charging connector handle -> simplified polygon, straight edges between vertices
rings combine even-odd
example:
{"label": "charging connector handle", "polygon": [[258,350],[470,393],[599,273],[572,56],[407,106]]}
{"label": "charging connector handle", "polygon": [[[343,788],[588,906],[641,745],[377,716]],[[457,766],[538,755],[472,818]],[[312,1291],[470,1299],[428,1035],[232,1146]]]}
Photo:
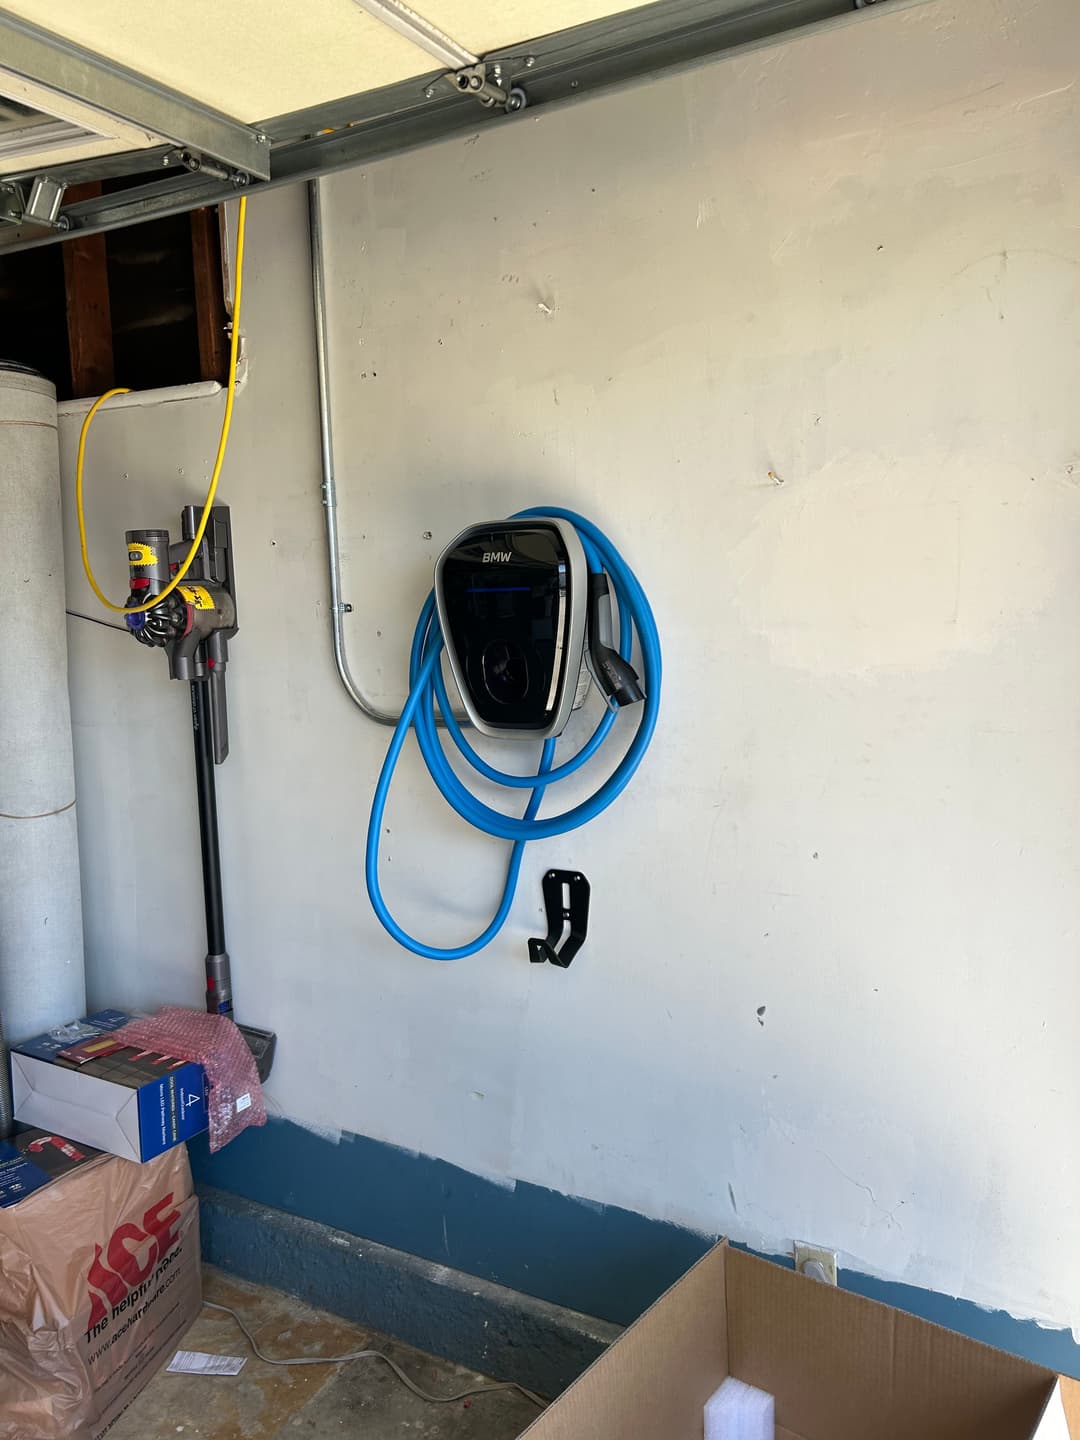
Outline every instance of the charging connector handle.
{"label": "charging connector handle", "polygon": [[608,578],[604,572],[590,572],[588,583],[588,646],[589,668],[597,684],[608,700],[620,707],[643,702],[646,697],[635,669],[612,647],[613,632]]}
{"label": "charging connector handle", "polygon": [[[619,796],[637,770],[654,733],[660,706],[662,661],[658,631],[646,595],[630,567],[600,529],[578,513],[557,507],[539,507],[516,513],[514,519],[557,517],[569,521],[579,533],[590,576],[608,574],[619,614],[618,669],[605,672],[618,689],[629,696],[632,684],[645,693],[636,729],[623,758],[595,793],[569,810],[542,820],[537,815],[547,787],[575,773],[599,750],[615,723],[616,707],[608,705],[594,733],[576,755],[556,768],[553,764],[556,740],[545,740],[536,774],[529,776],[512,775],[492,767],[474,749],[454,717],[439,663],[444,645],[435,614],[434,594],[428,596],[415,629],[410,659],[410,693],[391,740],[376,787],[368,828],[365,869],[368,892],[379,922],[397,942],[414,953],[435,960],[455,960],[478,952],[500,932],[512,904],[525,844],[530,840],[551,838],[572,831],[600,814]],[[389,788],[405,740],[412,727],[431,777],[450,806],[473,826],[512,845],[502,896],[492,921],[475,940],[456,947],[439,948],[408,935],[389,912],[379,881],[379,848]],[[450,764],[436,727],[436,707],[457,750],[481,776],[512,789],[532,791],[523,817],[510,816],[483,803],[464,784]],[[635,633],[640,646],[643,677],[640,686],[630,663]]]}

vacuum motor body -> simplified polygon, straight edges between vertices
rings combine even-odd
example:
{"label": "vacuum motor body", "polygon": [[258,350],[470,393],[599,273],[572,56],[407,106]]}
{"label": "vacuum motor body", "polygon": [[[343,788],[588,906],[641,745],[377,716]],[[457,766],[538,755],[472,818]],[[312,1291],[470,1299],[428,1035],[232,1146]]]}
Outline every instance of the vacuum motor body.
{"label": "vacuum motor body", "polygon": [[[182,584],[149,610],[125,614],[125,624],[140,644],[167,652],[170,678],[193,682],[208,682],[214,763],[221,764],[228,754],[228,724],[225,679],[229,656],[229,642],[238,631],[233,564],[233,549],[229,506],[219,505],[212,508],[203,539]],[[172,544],[167,529],[130,530],[126,532],[131,589],[129,606],[141,606],[164,591],[189,549],[197,530],[198,516],[195,506],[187,505],[181,514],[182,540]]]}

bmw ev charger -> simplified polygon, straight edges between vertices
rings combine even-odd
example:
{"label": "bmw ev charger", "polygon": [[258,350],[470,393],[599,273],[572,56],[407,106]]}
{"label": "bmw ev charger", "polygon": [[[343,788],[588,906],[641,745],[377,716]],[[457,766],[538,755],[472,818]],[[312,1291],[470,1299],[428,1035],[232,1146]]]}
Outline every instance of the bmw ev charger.
{"label": "bmw ev charger", "polygon": [[[407,949],[432,959],[454,960],[477,952],[500,932],[512,904],[525,843],[570,832],[602,812],[622,792],[639,765],[656,727],[661,689],[661,652],[655,621],[640,582],[605,535],[587,519],[567,509],[537,507],[496,523],[471,526],[451,543],[437,561],[434,589],[421,610],[410,653],[410,693],[388,748],[374,796],[367,837],[366,881],[373,908],[387,932]],[[476,939],[458,947],[438,948],[409,936],[392,917],[382,896],[378,872],[378,845],[389,787],[408,729],[415,728],[420,751],[436,786],[459,815],[484,832],[513,842],[503,892],[494,919]],[[556,816],[537,818],[547,787],[575,773],[595,755],[609,735],[619,708],[640,704],[638,727],[615,771],[588,799]],[[542,741],[537,774],[523,777],[495,769],[476,752],[454,714],[440,665],[443,649],[468,720],[481,735]],[[490,782],[531,792],[523,817],[511,817],[483,803],[464,785],[450,765],[436,726],[436,705],[451,741],[469,764]],[[582,659],[605,700],[605,711],[592,735],[573,757],[555,766],[556,740],[588,689]],[[631,664],[635,633],[641,656],[641,678]],[[616,645],[611,610],[613,592],[619,619]]]}

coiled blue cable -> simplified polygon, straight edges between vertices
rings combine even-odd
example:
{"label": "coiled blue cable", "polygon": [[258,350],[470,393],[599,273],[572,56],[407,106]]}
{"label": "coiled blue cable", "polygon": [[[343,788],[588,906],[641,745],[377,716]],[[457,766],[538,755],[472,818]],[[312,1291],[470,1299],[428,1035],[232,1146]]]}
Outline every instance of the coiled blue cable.
{"label": "coiled blue cable", "polygon": [[[594,794],[571,809],[543,820],[536,818],[548,786],[577,772],[600,748],[614,724],[615,710],[609,706],[589,741],[569,760],[553,768],[556,740],[545,740],[536,775],[518,776],[495,769],[475,751],[453,715],[440,664],[444,641],[435,615],[434,593],[428,595],[416,626],[410,654],[410,692],[386,754],[375,791],[368,827],[365,870],[368,893],[379,922],[400,945],[423,957],[443,961],[461,959],[483,949],[501,930],[512,905],[526,842],[564,834],[594,819],[617,798],[637,770],[655,730],[660,705],[662,662],[658,632],[649,603],[635,575],[608,538],[594,524],[573,511],[555,507],[538,507],[516,512],[515,519],[558,518],[573,524],[581,540],[590,573],[608,572],[619,615],[619,654],[630,661],[634,632],[638,635],[646,697],[634,735],[619,765]],[[409,728],[415,728],[418,745],[433,781],[452,808],[464,819],[487,834],[513,842],[501,899],[491,922],[472,942],[441,949],[411,937],[390,914],[381,891],[378,869],[378,847],[390,785]],[[522,818],[495,811],[471,793],[451,768],[436,726],[436,703],[455,747],[482,776],[507,787],[532,791]]]}

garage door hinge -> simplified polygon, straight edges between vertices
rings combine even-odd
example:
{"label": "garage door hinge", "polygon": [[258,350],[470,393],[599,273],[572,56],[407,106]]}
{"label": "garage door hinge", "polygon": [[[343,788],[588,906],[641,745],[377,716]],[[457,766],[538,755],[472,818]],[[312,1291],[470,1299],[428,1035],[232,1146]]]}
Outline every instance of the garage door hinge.
{"label": "garage door hinge", "polygon": [[67,230],[69,223],[67,217],[59,214],[66,186],[49,176],[39,176],[32,179],[28,199],[23,183],[11,181],[0,183],[0,222],[18,226],[30,224],[60,231]]}

